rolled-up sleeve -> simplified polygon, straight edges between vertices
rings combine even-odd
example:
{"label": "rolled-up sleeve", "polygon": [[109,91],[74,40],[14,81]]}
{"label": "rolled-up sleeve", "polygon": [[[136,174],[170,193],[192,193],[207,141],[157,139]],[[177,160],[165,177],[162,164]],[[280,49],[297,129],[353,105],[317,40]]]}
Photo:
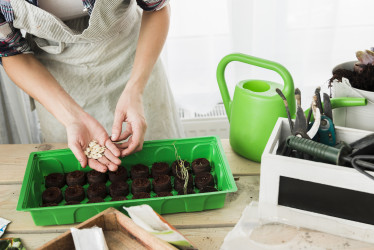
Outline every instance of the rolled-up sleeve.
{"label": "rolled-up sleeve", "polygon": [[14,28],[12,22],[7,22],[4,17],[4,16],[1,12],[0,15],[0,59],[1,61],[2,57],[10,56],[25,53],[32,53],[31,49],[25,38],[23,38],[21,33],[19,29]]}
{"label": "rolled-up sleeve", "polygon": [[166,6],[169,2],[169,0],[137,0],[137,4],[145,11],[157,11],[161,9]]}

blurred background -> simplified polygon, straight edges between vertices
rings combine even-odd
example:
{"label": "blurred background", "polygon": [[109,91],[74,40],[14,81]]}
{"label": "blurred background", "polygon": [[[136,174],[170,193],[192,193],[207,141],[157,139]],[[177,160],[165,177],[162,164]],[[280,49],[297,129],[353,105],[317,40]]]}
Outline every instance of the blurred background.
{"label": "blurred background", "polygon": [[[164,62],[175,99],[187,136],[218,135],[222,138],[228,138],[229,126],[216,79],[216,69],[219,62],[225,55],[238,52],[262,58],[280,63],[288,69],[293,77],[295,86],[301,89],[303,108],[309,107],[315,88],[321,85],[323,92],[329,93],[328,82],[332,75],[331,70],[335,65],[348,61],[356,60],[355,51],[374,48],[374,19],[372,15],[374,8],[374,0],[317,0],[313,1],[301,0],[171,0],[171,24],[168,38],[161,56]],[[11,82],[2,69],[0,81],[0,143],[41,143],[36,113],[31,111],[28,97]],[[237,82],[247,79],[262,79],[282,83],[281,77],[271,71],[233,61],[226,69],[226,77],[229,91],[232,97]]]}

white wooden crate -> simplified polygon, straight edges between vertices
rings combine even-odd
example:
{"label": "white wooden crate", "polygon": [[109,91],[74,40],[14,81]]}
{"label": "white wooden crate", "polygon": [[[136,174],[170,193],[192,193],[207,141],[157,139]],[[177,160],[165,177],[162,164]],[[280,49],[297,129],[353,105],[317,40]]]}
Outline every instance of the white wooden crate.
{"label": "white wooden crate", "polygon": [[[302,214],[316,216],[319,218],[330,219],[348,230],[339,230],[314,223],[312,229],[318,230],[339,235],[345,237],[362,240],[374,243],[374,201],[374,181],[360,173],[355,169],[341,166],[276,155],[276,151],[280,143],[286,139],[291,133],[289,127],[288,120],[284,118],[279,118],[269,139],[262,156],[261,163],[260,195],[259,200],[262,204],[280,205],[288,207]],[[337,141],[353,142],[371,133],[371,131],[360,130],[343,127],[336,127]],[[278,214],[272,214],[278,210],[266,210],[264,217],[279,216]],[[316,211],[322,209],[327,211]],[[352,219],[350,213],[354,214]]]}

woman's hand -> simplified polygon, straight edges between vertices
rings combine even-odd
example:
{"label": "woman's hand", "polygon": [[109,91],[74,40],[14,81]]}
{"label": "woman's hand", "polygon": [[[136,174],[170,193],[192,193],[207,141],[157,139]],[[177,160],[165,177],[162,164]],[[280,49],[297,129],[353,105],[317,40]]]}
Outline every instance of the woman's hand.
{"label": "woman's hand", "polygon": [[[123,157],[130,154],[141,150],[143,146],[145,132],[147,127],[144,115],[144,111],[142,99],[142,94],[138,88],[131,88],[132,84],[128,84],[118,101],[116,108],[114,117],[114,121],[112,131],[112,141],[120,141],[128,139],[126,142],[117,144],[116,145],[121,151],[121,156]],[[122,133],[122,126],[124,122],[127,122],[126,126],[126,130]]]}
{"label": "woman's hand", "polygon": [[[141,26],[138,40],[134,62],[130,78],[117,104],[112,131],[112,141],[119,141],[128,139],[128,141],[117,145],[121,152],[122,157],[141,150],[142,149],[147,125],[144,116],[144,110],[142,102],[142,94],[158,57],[165,42],[169,27],[170,11],[169,5],[167,5],[159,11],[143,11]],[[123,122],[127,122],[126,130],[121,134]]]}
{"label": "woman's hand", "polygon": [[[21,54],[3,58],[3,66],[7,73],[16,84],[41,104],[64,125],[67,131],[68,141],[68,145],[80,163],[83,168],[88,163],[90,167],[104,173],[108,170],[115,171],[121,163],[119,158],[120,152],[118,148],[110,140],[104,128],[92,117],[83,110],[59,84],[46,68],[31,54]],[[96,140],[101,146],[106,146],[107,148],[104,153],[104,156],[97,160],[87,158],[84,151],[92,140]]]}
{"label": "woman's hand", "polygon": [[[103,127],[92,117],[86,113],[85,113],[73,122],[69,123],[66,127],[68,139],[68,145],[80,163],[83,168],[88,164],[91,168],[96,170],[100,172],[105,172],[109,169],[111,171],[116,171],[118,167],[121,163],[121,160],[117,157],[120,155],[120,151],[116,146],[110,139],[107,133]],[[106,148],[103,156],[96,160],[94,159],[88,159],[84,152],[84,150],[88,147],[89,143],[94,140],[101,146],[105,146]]]}

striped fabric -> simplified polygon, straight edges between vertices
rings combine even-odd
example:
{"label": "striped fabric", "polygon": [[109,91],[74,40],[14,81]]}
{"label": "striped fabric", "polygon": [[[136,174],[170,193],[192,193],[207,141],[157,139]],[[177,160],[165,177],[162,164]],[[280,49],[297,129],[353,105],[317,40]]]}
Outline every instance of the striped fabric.
{"label": "striped fabric", "polygon": [[169,1],[167,0],[151,0],[145,1],[141,0],[137,0],[137,4],[144,10],[147,11],[151,11],[158,10],[165,6],[165,4]]}
{"label": "striped fabric", "polygon": [[4,21],[4,18],[0,17],[0,55],[1,57],[6,56],[16,55],[22,53],[31,53],[30,48],[28,44],[22,36],[20,31],[14,28],[12,22],[8,23],[9,22]]}
{"label": "striped fabric", "polygon": [[[0,15],[2,14],[6,21],[7,22],[12,22],[14,18],[13,11],[10,1],[11,0],[0,0],[0,9],[1,13]],[[37,5],[37,0],[25,0],[31,4],[36,5]]]}
{"label": "striped fabric", "polygon": [[87,10],[89,15],[91,15],[92,10],[95,3],[95,0],[81,0],[83,1],[83,5]]}
{"label": "striped fabric", "polygon": [[[14,13],[11,5],[10,0],[0,0],[0,64],[1,62],[1,57],[14,55],[22,53],[32,53],[29,46],[26,41],[22,36],[20,30],[13,28]],[[145,11],[156,11],[161,9],[168,4],[169,0],[136,0],[138,5]],[[84,6],[87,10],[90,16],[95,3],[95,0],[82,0]],[[24,0],[29,3],[37,6],[37,0]]]}
{"label": "striped fabric", "polygon": [[[118,100],[131,76],[137,45],[138,36],[141,24],[141,12],[135,0],[126,0],[127,4],[123,4],[123,0],[96,0],[95,8],[90,17],[89,23],[87,27],[87,17],[69,20],[67,25],[62,25],[58,19],[22,0],[11,0],[15,13],[14,26],[19,27],[41,39],[34,39],[32,46],[38,47],[35,56],[58,81],[61,86],[87,113],[91,115],[110,133],[113,124],[114,112]],[[145,140],[151,140],[173,138],[179,138],[183,136],[183,129],[177,114],[171,90],[161,60],[156,61],[143,94],[144,115],[148,125],[145,136]],[[43,138],[43,141],[66,142],[66,130],[63,125],[48,112],[39,102],[35,102]],[[43,41],[56,41],[52,45]]]}

